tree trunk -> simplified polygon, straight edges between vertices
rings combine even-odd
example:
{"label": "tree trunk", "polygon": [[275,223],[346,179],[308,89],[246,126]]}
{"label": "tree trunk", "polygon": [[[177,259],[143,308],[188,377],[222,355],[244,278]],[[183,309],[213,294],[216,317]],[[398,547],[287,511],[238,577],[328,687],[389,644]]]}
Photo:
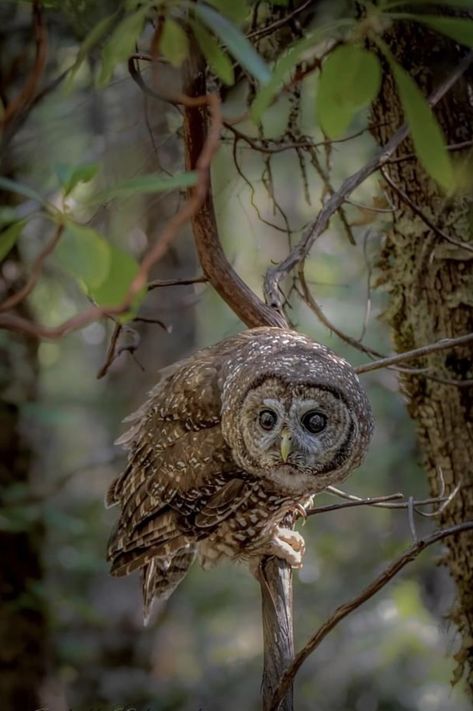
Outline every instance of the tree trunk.
{"label": "tree trunk", "polygon": [[36,344],[18,341],[0,345],[0,480],[2,519],[0,529],[0,690],[1,707],[5,711],[32,710],[40,707],[40,688],[45,674],[46,662],[47,627],[44,600],[40,587],[43,577],[41,551],[44,538],[44,527],[38,519],[31,522],[22,515],[21,505],[15,503],[15,491],[21,495],[28,491],[30,466],[32,459],[30,444],[21,429],[21,406],[35,399],[36,373]]}
{"label": "tree trunk", "polygon": [[[393,227],[385,239],[379,263],[380,281],[390,293],[390,303],[384,316],[391,327],[395,348],[404,351],[447,337],[455,337],[473,331],[473,253],[448,241],[426,224],[401,194],[388,185],[387,190],[396,209]],[[419,368],[428,368],[428,372],[400,376],[410,415],[416,422],[419,440],[432,494],[438,496],[443,478],[447,494],[460,484],[460,492],[442,514],[442,525],[450,526],[473,518],[473,386],[458,382],[473,379],[473,352],[470,345],[431,355],[414,364]],[[456,161],[464,163],[470,159],[470,189],[449,199],[426,174],[415,158],[410,158],[388,165],[387,172],[392,181],[433,223],[455,241],[473,244],[471,181],[471,147],[453,154]],[[453,42],[419,25],[402,22],[388,36],[390,46],[396,58],[409,72],[427,96],[460,62],[463,50]],[[468,682],[473,690],[473,534],[448,539],[448,550],[444,560],[456,584],[458,596],[451,618],[461,631],[462,647],[455,655],[458,665],[455,675],[456,680],[469,668]],[[473,73],[471,69],[436,107],[436,113],[450,145],[473,139]],[[372,130],[379,143],[383,144],[404,119],[391,74],[386,70],[381,94],[373,110]],[[398,158],[414,151],[409,139],[403,143],[397,153]]]}

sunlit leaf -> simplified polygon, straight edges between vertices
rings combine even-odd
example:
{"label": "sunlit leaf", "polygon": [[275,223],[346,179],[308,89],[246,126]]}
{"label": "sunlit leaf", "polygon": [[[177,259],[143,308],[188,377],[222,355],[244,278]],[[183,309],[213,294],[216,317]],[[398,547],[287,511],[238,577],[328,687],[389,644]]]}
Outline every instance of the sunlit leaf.
{"label": "sunlit leaf", "polygon": [[140,9],[133,14],[127,17],[117,26],[102,52],[102,65],[100,74],[97,81],[98,86],[103,87],[110,81],[115,67],[120,63],[126,61],[130,55],[134,52],[136,43],[143,29],[144,24],[147,12],[147,7]]}
{"label": "sunlit leaf", "polygon": [[66,196],[76,187],[78,183],[83,182],[87,183],[93,179],[97,173],[98,169],[98,165],[93,163],[74,166],[63,164],[59,164],[55,166],[55,171],[64,190]]}
{"label": "sunlit leaf", "polygon": [[32,188],[22,183],[10,179],[5,177],[0,177],[0,188],[1,188],[7,191],[16,193],[33,200],[42,204],[46,204],[45,199],[37,192]]}
{"label": "sunlit leaf", "polygon": [[248,3],[244,0],[206,0],[208,4],[213,6],[223,15],[224,15],[236,24],[241,24],[247,17],[249,10]]}
{"label": "sunlit leaf", "polygon": [[186,33],[177,21],[168,16],[165,20],[159,46],[163,55],[173,66],[178,67],[182,65],[183,61],[187,58],[189,51],[189,42]]}
{"label": "sunlit leaf", "polygon": [[91,197],[88,201],[93,204],[104,202],[116,198],[126,198],[134,195],[161,192],[182,188],[192,187],[197,183],[198,177],[197,172],[190,171],[172,176],[167,176],[160,174],[152,174],[135,177],[117,184]]}
{"label": "sunlit leaf", "polygon": [[26,223],[26,220],[20,220],[10,225],[0,232],[0,260],[3,260],[16,243]]}
{"label": "sunlit leaf", "polygon": [[116,21],[118,12],[116,12],[111,15],[104,18],[96,24],[86,37],[82,43],[74,63],[69,72],[65,85],[66,92],[71,89],[76,74],[85,59],[89,53],[108,32]]}
{"label": "sunlit leaf", "polygon": [[[412,18],[451,38],[460,44],[473,48],[473,19],[469,18],[462,18],[441,16],[419,15],[413,15]],[[471,8],[473,11],[473,0],[471,0]]]}
{"label": "sunlit leaf", "polygon": [[[110,257],[109,270],[106,279],[97,287],[91,290],[91,295],[100,306],[107,307],[115,307],[123,303],[131,283],[137,274],[139,269],[139,265],[132,255],[114,246],[110,246]],[[138,293],[134,299],[129,313],[121,317],[120,320],[125,321],[132,317],[138,308],[146,293],[145,288]]]}
{"label": "sunlit leaf", "polygon": [[441,185],[446,189],[451,189],[453,181],[453,169],[442,130],[426,99],[415,82],[406,70],[391,59],[391,67],[396,83],[407,122],[409,126],[417,157],[427,172]]}
{"label": "sunlit leaf", "polygon": [[323,66],[320,78],[317,100],[317,112],[322,129],[331,138],[336,138],[345,133],[351,122],[355,113],[361,108],[370,104],[378,93],[381,81],[382,71],[379,61],[374,53],[355,45],[347,44],[338,47],[331,52]]}
{"label": "sunlit leaf", "polygon": [[199,17],[199,19],[217,35],[230,52],[240,63],[245,68],[262,84],[269,82],[271,75],[270,70],[264,61],[257,53],[249,41],[241,31],[225,17],[216,12],[214,9],[204,5],[197,4],[192,6],[195,14]]}
{"label": "sunlit leaf", "polygon": [[94,229],[68,221],[61,240],[54,253],[57,261],[64,269],[70,273],[88,290],[98,287],[106,278],[109,272],[110,264],[110,246],[103,236]]}
{"label": "sunlit leaf", "polygon": [[191,24],[195,37],[204,56],[210,68],[226,85],[234,85],[234,72],[232,63],[227,55],[222,50],[213,36],[198,22],[192,20]]}

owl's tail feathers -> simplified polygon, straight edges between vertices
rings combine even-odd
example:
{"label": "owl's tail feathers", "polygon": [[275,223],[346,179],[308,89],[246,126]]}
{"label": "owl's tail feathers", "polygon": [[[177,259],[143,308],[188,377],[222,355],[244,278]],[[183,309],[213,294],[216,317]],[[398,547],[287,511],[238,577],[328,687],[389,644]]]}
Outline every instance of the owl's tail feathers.
{"label": "owl's tail feathers", "polygon": [[196,555],[196,545],[189,545],[188,547],[180,550],[171,558],[166,559],[158,558],[154,558],[146,565],[142,569],[142,586],[144,609],[144,622],[145,626],[148,624],[152,610],[155,601],[166,601],[184,578],[195,559]]}

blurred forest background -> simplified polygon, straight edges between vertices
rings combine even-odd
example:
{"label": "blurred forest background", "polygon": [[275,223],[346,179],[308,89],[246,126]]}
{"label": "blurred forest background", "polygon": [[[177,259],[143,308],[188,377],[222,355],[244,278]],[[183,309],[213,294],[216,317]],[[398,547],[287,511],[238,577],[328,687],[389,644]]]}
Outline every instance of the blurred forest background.
{"label": "blurred forest background", "polygon": [[[262,659],[259,587],[246,569],[228,564],[205,573],[196,565],[164,609],[144,629],[138,577],[111,579],[105,560],[106,541],[118,513],[104,510],[103,497],[109,483],[123,465],[123,453],[112,444],[121,431],[121,420],[141,403],[161,367],[244,327],[207,284],[153,289],[140,309],[140,317],[163,323],[133,322],[120,345],[137,347],[119,355],[104,378],[98,381],[113,323],[102,320],[55,342],[40,342],[0,331],[0,382],[3,401],[17,413],[29,479],[10,488],[0,513],[1,544],[10,545],[8,537],[34,530],[42,564],[32,571],[29,592],[4,602],[12,620],[22,618],[28,630],[35,626],[37,610],[47,613],[40,644],[11,649],[9,663],[14,669],[18,655],[31,655],[31,664],[44,663],[43,706],[53,711],[129,708],[158,711],[258,709]],[[446,620],[455,595],[446,571],[437,566],[440,550],[433,548],[337,629],[301,669],[295,689],[299,711],[465,711],[470,707],[460,685],[450,688],[454,663],[449,657],[458,645],[455,630]],[[81,196],[123,179],[145,173],[182,170],[181,113],[167,103],[145,96],[121,66],[106,89],[94,88],[94,55],[81,66],[72,88],[61,84],[38,103],[3,154],[2,172],[37,189],[52,202],[61,200],[56,175],[58,165],[99,164],[97,179],[80,187]],[[211,169],[220,235],[231,264],[259,294],[267,265],[282,258],[321,204],[322,186],[311,165],[307,165],[309,196],[305,195],[298,158],[292,150],[275,154],[271,159],[275,196],[290,221],[290,234],[262,179],[264,157],[239,143],[240,175],[235,166],[229,140],[220,149]],[[358,592],[386,563],[411,543],[406,512],[364,507],[311,517],[303,530],[307,545],[304,568],[295,574],[296,647],[339,604]],[[384,352],[392,350],[382,316],[386,301],[380,290],[371,291],[381,240],[390,220],[389,208],[367,227],[356,205],[348,206],[357,244],[351,246],[337,220],[319,242],[305,272],[326,315],[339,327]],[[368,497],[402,491],[407,496],[428,496],[413,430],[392,370],[364,376],[376,417],[376,432],[367,461],[346,484],[348,491]],[[114,200],[82,214],[83,222],[100,230],[113,243],[138,256],[159,237],[160,229],[182,199],[179,191]],[[43,322],[56,325],[88,302],[53,257],[46,262],[42,277],[25,308]],[[65,9],[48,17],[50,53],[45,85],[74,62],[84,30],[81,13],[69,12]],[[3,80],[10,69],[12,86],[24,76],[26,66],[10,64],[32,35],[29,3],[0,2]],[[200,273],[189,228],[184,229],[152,274],[155,279],[193,277]],[[42,218],[30,220],[14,253],[1,264],[1,278],[10,282],[32,259],[53,228]],[[300,330],[358,364],[366,359],[331,333],[299,302],[290,315]],[[371,155],[375,144],[365,131],[357,139],[333,148],[333,179],[338,183]],[[313,117],[314,82],[310,76],[304,83],[303,133],[321,139]],[[267,114],[266,134],[280,132],[291,106],[282,98]],[[366,182],[353,198],[362,205],[381,191],[376,178]],[[244,106],[237,90],[229,93],[225,109],[234,115]],[[162,67],[160,81],[172,87],[177,78],[172,68]],[[318,503],[334,503],[333,497],[321,495]],[[11,551],[12,562],[23,553],[21,547]],[[8,466],[8,442],[1,440]]]}

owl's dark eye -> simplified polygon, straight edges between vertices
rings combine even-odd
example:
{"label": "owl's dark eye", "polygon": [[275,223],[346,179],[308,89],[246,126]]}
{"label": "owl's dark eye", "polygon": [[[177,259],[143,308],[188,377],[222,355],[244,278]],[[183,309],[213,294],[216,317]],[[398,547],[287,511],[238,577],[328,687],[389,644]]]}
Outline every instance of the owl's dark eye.
{"label": "owl's dark eye", "polygon": [[319,433],[324,430],[327,424],[327,419],[325,415],[317,411],[314,410],[306,412],[301,419],[301,422],[304,428],[309,432],[313,434]]}
{"label": "owl's dark eye", "polygon": [[274,429],[277,421],[277,415],[274,411],[269,409],[265,409],[260,412],[259,417],[259,423],[262,428],[267,431]]}

